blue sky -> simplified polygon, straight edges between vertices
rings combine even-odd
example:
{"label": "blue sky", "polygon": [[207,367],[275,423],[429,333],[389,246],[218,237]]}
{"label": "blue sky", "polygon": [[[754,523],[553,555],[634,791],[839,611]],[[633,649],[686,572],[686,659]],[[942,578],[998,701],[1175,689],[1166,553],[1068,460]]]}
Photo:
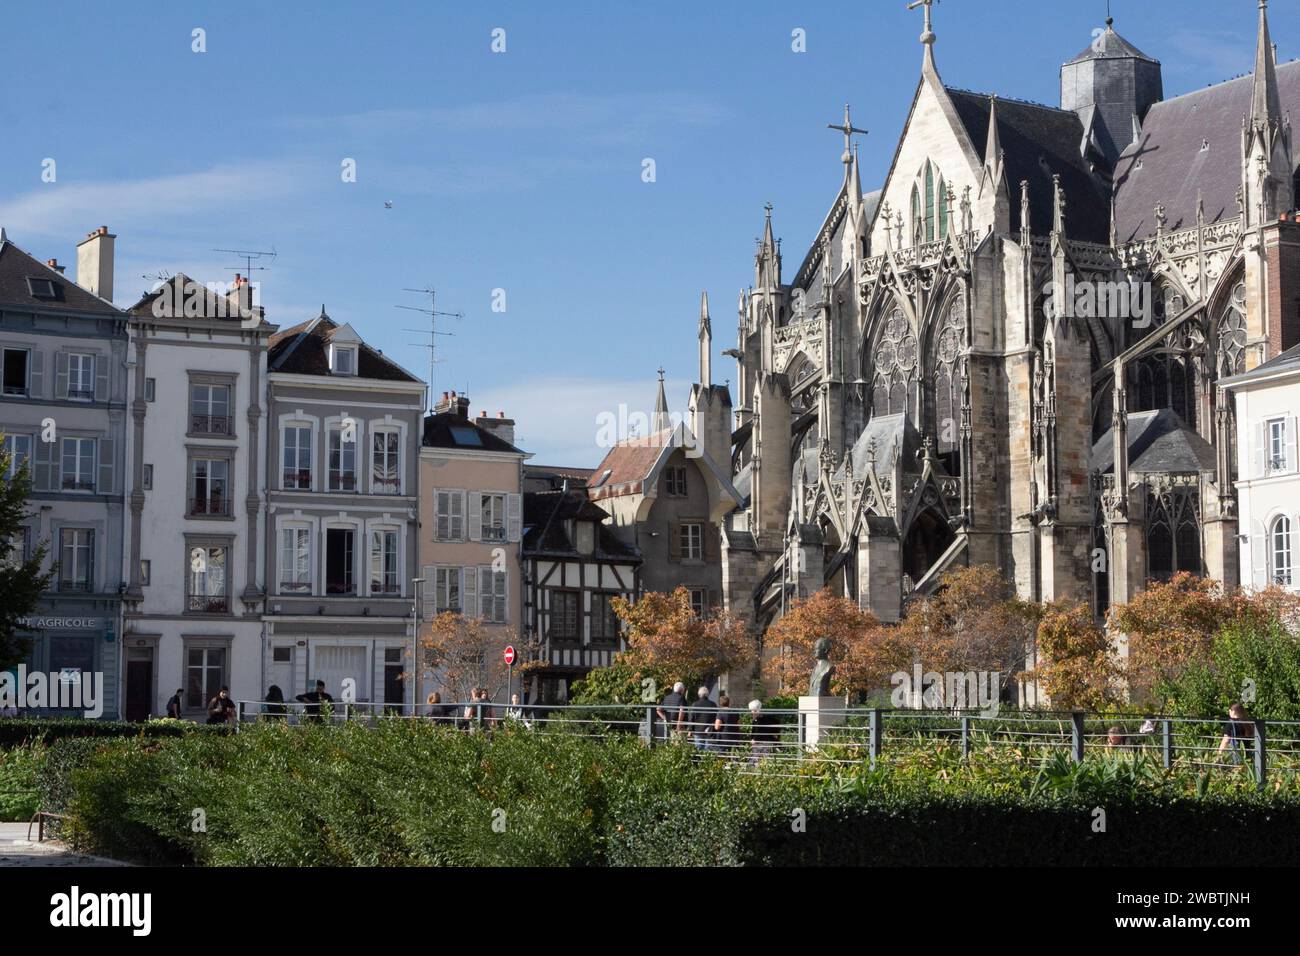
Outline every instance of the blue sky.
{"label": "blue sky", "polygon": [[[709,2],[281,3],[53,3],[12,5],[0,43],[6,78],[0,86],[0,225],[32,254],[75,264],[75,241],[102,223],[118,234],[116,300],[126,306],[161,272],[183,271],[203,281],[229,280],[239,263],[214,248],[275,249],[279,258],[259,279],[268,320],[286,327],[326,310],[415,373],[426,375],[426,352],[414,346],[424,317],[395,307],[426,303],[402,288],[435,286],[439,308],[466,314],[441,341],[435,388],[468,390],[475,408],[516,418],[518,442],[542,464],[596,465],[597,415],[650,409],[659,365],[667,369],[671,408],[681,410],[696,369],[695,336],[700,290],[710,292],[717,352],[734,346],[736,294],[752,281],[754,244],[769,200],[789,271],[795,269],[840,184],[842,138],[824,127],[852,103],[854,123],[871,131],[862,141],[863,187],[876,189],[888,166],[919,76],[921,15],[898,0],[850,0],[804,4],[735,0]],[[934,8],[937,67],[949,85],[1056,104],[1059,65],[1086,47],[1105,18],[1105,0],[944,0]],[[1163,65],[1167,97],[1251,70],[1256,22],[1255,0],[1113,0],[1117,30]],[[1276,2],[1269,13],[1281,60],[1295,57],[1300,4]],[[714,355],[715,380],[734,375],[731,361]],[[207,53],[191,52],[193,29],[205,29]],[[57,182],[41,182],[42,160],[57,162]],[[506,52],[490,51],[493,28],[505,29]],[[356,160],[357,182],[342,182],[343,159]],[[795,28],[806,30],[806,53],[790,49]],[[656,182],[642,182],[642,160],[655,160]],[[506,290],[504,314],[490,308],[497,288]]]}

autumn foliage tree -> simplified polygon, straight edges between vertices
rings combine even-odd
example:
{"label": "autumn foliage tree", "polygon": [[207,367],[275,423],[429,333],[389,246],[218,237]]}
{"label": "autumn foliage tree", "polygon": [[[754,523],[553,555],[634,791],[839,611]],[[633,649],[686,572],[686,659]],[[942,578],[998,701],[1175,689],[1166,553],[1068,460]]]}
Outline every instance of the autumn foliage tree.
{"label": "autumn foliage tree", "polygon": [[681,680],[692,687],[729,670],[741,668],[749,662],[752,652],[752,642],[743,621],[721,610],[704,617],[697,616],[691,606],[689,591],[683,586],[671,593],[647,591],[635,603],[622,598],[614,598],[613,607],[620,620],[628,649],[619,656],[621,665],[629,667],[636,673],[672,675],[671,680]]}
{"label": "autumn foliage tree", "polygon": [[506,635],[485,625],[477,618],[466,619],[460,613],[447,611],[436,615],[423,630],[420,641],[422,671],[448,702],[468,702],[475,688],[485,688],[492,697],[507,683],[503,652],[509,641]]}
{"label": "autumn foliage tree", "polygon": [[1080,602],[1058,602],[1044,606],[1037,632],[1038,668],[1023,675],[1026,680],[1037,680],[1055,708],[1105,711],[1120,701],[1122,694],[1122,670],[1111,639],[1096,622],[1091,607]]}
{"label": "autumn foliage tree", "polygon": [[835,666],[831,684],[832,692],[838,695],[864,694],[888,685],[889,675],[904,666],[910,666],[910,656],[897,639],[894,630],[883,626],[870,612],[859,608],[856,602],[823,588],[806,599],[796,600],[788,611],[766,631],[763,676],[769,688],[780,694],[806,694],[814,662],[814,647],[819,638],[830,640],[830,659]]}
{"label": "autumn foliage tree", "polygon": [[897,639],[911,651],[911,658],[902,669],[906,670],[918,662],[926,672],[998,672],[1002,687],[1008,687],[1022,669],[1036,630],[1041,608],[1016,597],[1010,584],[996,568],[978,565],[950,570],[941,577],[934,593],[915,601],[898,627]]}

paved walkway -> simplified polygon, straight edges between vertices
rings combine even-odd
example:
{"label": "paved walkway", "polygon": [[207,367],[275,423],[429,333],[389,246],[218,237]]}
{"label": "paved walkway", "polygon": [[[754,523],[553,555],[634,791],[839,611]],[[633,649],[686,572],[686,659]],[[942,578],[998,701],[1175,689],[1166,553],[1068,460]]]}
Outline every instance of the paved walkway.
{"label": "paved walkway", "polygon": [[120,862],[73,852],[59,842],[48,840],[38,844],[35,839],[37,828],[32,828],[32,841],[27,839],[28,823],[0,822],[0,867],[75,867],[120,866],[129,865]]}

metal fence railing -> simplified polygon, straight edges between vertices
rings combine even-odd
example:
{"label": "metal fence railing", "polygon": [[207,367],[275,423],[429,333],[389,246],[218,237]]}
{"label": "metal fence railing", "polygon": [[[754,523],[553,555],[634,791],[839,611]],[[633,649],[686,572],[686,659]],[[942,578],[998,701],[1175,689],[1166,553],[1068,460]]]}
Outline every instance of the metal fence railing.
{"label": "metal fence railing", "polygon": [[665,718],[659,705],[512,705],[478,702],[418,706],[337,701],[324,703],[237,701],[236,722],[276,721],[288,724],[361,722],[369,724],[381,719],[421,720],[463,732],[490,732],[508,726],[539,732],[561,732],[594,739],[634,735],[649,746],[677,745],[693,747],[700,759],[718,758],[741,769],[794,770],[810,759],[834,765],[870,765],[910,753],[943,752],[966,759],[1014,751],[1031,758],[1065,752],[1076,762],[1097,751],[1117,756],[1145,755],[1165,768],[1195,770],[1243,768],[1262,789],[1269,776],[1300,774],[1300,721],[1089,714],[1082,712],[1005,711],[1001,712],[894,710],[844,707],[815,711],[763,708],[757,716],[738,708],[687,712]]}

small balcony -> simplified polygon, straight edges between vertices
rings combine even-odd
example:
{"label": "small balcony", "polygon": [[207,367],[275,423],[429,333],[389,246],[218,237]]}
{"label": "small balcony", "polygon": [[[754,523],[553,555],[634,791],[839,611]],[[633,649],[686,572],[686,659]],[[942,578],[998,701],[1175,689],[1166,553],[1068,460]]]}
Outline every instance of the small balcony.
{"label": "small balcony", "polygon": [[75,401],[90,402],[94,400],[95,394],[93,389],[79,388],[70,388],[67,390],[66,397],[70,400]]}
{"label": "small balcony", "polygon": [[77,579],[65,580],[61,579],[58,583],[58,591],[63,592],[76,592],[89,593],[92,589],[90,580],[75,580]]}
{"label": "small balcony", "polygon": [[357,477],[353,474],[340,474],[337,472],[332,472],[329,477],[328,490],[332,492],[355,492],[357,489]]}
{"label": "small balcony", "polygon": [[397,495],[401,493],[401,483],[399,479],[393,478],[383,478],[376,476],[372,476],[371,483],[371,492],[374,494],[386,494]]}
{"label": "small balcony", "polygon": [[69,491],[87,492],[92,493],[95,491],[95,481],[87,479],[79,479],[74,477],[64,476],[61,483],[62,490]]}
{"label": "small balcony", "polygon": [[192,414],[190,418],[190,433],[198,435],[221,436],[233,436],[233,417],[226,415]]}
{"label": "small balcony", "polygon": [[372,595],[380,595],[395,596],[400,594],[400,589],[396,582],[386,582],[384,583],[372,581],[370,587]]}
{"label": "small balcony", "polygon": [[187,600],[187,610],[192,613],[225,614],[230,612],[230,599],[226,596],[195,595],[191,593]]}
{"label": "small balcony", "polygon": [[187,515],[197,517],[229,517],[231,513],[231,504],[229,498],[225,496],[214,495],[204,498],[189,498]]}
{"label": "small balcony", "polygon": [[311,585],[310,581],[281,581],[279,584],[279,593],[289,595],[309,595],[311,592]]}

